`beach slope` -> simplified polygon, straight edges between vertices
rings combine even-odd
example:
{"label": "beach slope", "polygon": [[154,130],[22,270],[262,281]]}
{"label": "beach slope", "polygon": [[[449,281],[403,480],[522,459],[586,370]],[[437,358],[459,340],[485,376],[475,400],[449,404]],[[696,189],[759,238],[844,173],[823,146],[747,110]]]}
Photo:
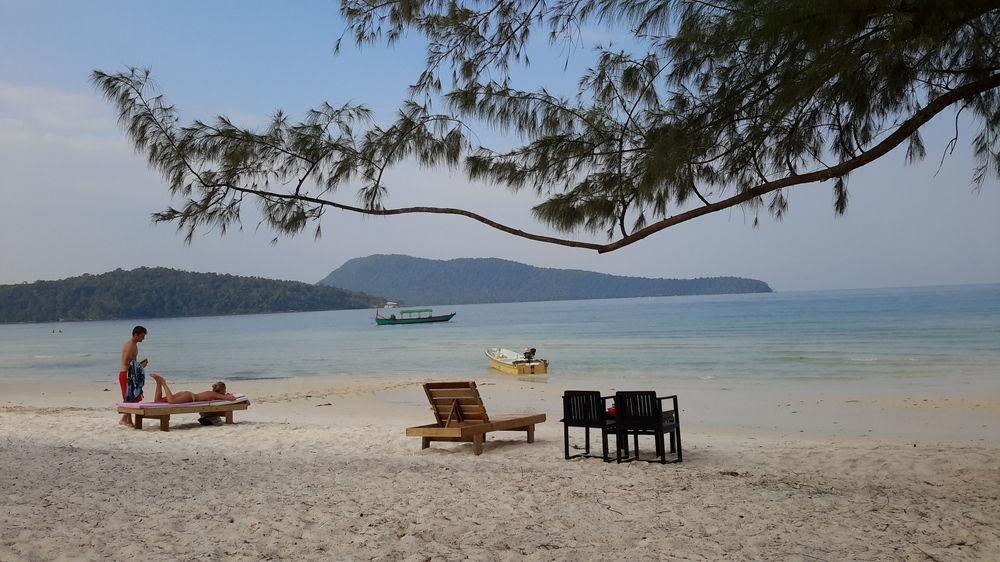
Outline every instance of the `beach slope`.
{"label": "beach slope", "polygon": [[[1000,451],[991,439],[972,442],[788,435],[687,429],[684,464],[607,464],[594,459],[563,460],[560,415],[554,389],[534,390],[534,405],[546,408],[550,421],[539,426],[534,445],[517,434],[490,435],[483,456],[472,456],[470,444],[435,443],[428,451],[402,433],[405,426],[429,421],[417,381],[318,382],[310,381],[248,384],[256,403],[231,426],[203,427],[192,417],[172,420],[171,431],[122,429],[101,385],[80,383],[74,398],[43,396],[27,387],[10,388],[0,410],[0,560],[117,559],[352,559],[593,560],[614,556],[643,559],[783,559],[788,560],[991,559],[1000,551]],[[509,382],[482,387],[488,405],[516,403],[529,383]]]}

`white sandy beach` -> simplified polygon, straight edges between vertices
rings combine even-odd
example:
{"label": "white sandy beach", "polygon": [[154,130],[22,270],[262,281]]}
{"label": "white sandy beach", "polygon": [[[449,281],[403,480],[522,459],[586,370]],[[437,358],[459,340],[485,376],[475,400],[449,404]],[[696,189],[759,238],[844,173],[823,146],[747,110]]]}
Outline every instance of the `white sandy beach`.
{"label": "white sandy beach", "polygon": [[1000,551],[1000,396],[989,392],[941,393],[940,389],[876,396],[779,396],[751,389],[680,389],[685,456],[683,464],[605,464],[596,459],[562,460],[561,385],[499,378],[478,382],[489,412],[542,411],[549,416],[529,445],[521,433],[491,433],[482,456],[473,456],[470,444],[438,443],[421,452],[419,440],[403,436],[405,426],[432,422],[418,380],[301,379],[230,383],[255,400],[249,411],[236,413],[236,426],[201,427],[195,415],[175,416],[166,434],[151,423],[143,432],[116,426],[117,387],[111,382],[37,386],[26,382],[0,381],[0,560],[437,559],[511,560],[689,559],[766,560],[997,560]]}

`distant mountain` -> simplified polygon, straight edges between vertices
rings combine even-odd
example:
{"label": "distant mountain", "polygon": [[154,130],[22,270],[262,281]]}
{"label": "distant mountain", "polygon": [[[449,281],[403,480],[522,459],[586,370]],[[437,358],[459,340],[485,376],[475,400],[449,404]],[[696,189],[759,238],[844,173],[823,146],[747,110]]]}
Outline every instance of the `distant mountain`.
{"label": "distant mountain", "polygon": [[350,260],[318,283],[383,295],[409,305],[455,304],[613,298],[658,296],[771,292],[771,288],[763,281],[736,277],[717,277],[690,279],[662,279],[618,276],[586,271],[534,267],[516,262],[492,258],[466,258],[443,261],[418,258],[402,255],[375,255]]}
{"label": "distant mountain", "polygon": [[0,286],[0,323],[69,320],[100,320],[134,318],[150,318],[366,308],[385,300],[357,292],[297,282],[209,273],[198,273],[162,268],[138,268],[130,271],[118,270],[97,275],[87,274],[62,280]]}

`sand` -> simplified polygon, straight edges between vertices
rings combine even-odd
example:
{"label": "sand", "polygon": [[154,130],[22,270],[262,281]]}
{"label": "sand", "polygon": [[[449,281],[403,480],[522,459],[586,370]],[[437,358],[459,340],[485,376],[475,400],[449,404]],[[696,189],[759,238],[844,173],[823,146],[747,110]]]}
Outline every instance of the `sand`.
{"label": "sand", "polygon": [[255,399],[249,411],[236,413],[236,426],[202,427],[193,415],[175,417],[167,434],[151,423],[143,432],[117,426],[113,406],[118,388],[107,382],[47,385],[44,396],[35,384],[0,381],[0,560],[259,560],[263,559],[492,560],[716,559],[737,560],[1000,560],[1000,398],[995,393],[928,390],[874,396],[761,392],[693,386],[682,391],[685,454],[683,464],[604,463],[596,459],[563,460],[558,384],[496,377],[479,383],[491,412],[537,410],[548,414],[531,445],[518,433],[491,434],[482,456],[473,456],[470,444],[438,443],[421,452],[418,439],[404,437],[404,426],[431,422],[418,380],[310,379],[230,383],[232,389]]}

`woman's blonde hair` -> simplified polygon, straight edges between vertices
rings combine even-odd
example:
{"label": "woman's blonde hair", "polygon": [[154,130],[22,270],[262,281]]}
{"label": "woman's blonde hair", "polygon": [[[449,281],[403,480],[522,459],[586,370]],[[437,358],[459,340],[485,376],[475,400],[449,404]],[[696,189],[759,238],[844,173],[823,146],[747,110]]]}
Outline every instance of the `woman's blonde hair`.
{"label": "woman's blonde hair", "polygon": [[226,385],[223,381],[218,381],[212,385],[212,391],[221,394],[226,394]]}

